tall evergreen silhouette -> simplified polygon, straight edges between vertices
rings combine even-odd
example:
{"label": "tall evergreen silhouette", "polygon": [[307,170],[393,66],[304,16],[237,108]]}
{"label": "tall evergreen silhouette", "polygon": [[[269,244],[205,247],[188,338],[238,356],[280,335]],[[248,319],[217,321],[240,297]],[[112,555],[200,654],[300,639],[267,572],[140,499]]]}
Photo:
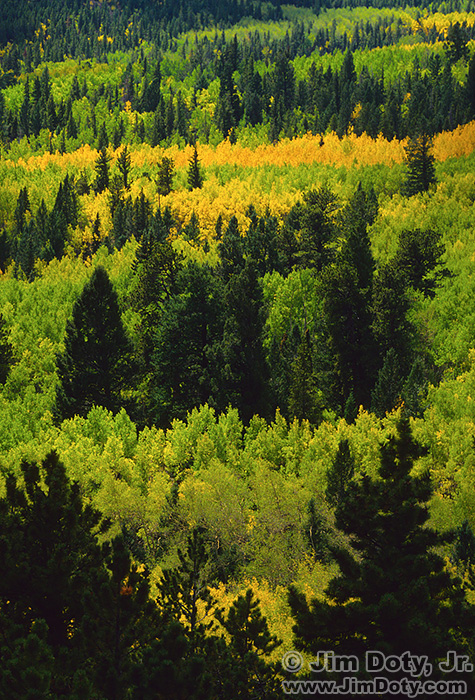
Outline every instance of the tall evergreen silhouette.
{"label": "tall evergreen silhouette", "polygon": [[[429,514],[427,504],[433,492],[429,473],[412,476],[414,462],[423,452],[422,448],[414,441],[408,419],[402,418],[397,425],[397,432],[381,448],[381,461],[378,478],[363,477],[349,482],[345,494],[336,509],[336,526],[351,538],[352,549],[340,549],[335,552],[341,572],[329,582],[326,592],[327,600],[314,599],[309,606],[304,595],[291,587],[289,599],[294,619],[297,648],[313,653],[326,649],[338,649],[339,654],[354,655],[361,661],[368,650],[400,655],[409,649],[412,654],[427,657],[433,665],[434,677],[441,677],[437,662],[445,660],[448,650],[467,653],[466,645],[473,625],[473,613],[464,596],[460,581],[446,569],[444,560],[437,550],[445,538],[427,525]],[[401,678],[396,672],[391,678]],[[359,669],[366,668],[363,660]]]}
{"label": "tall evergreen silhouette", "polygon": [[129,383],[132,363],[131,354],[132,349],[122,324],[117,295],[104,268],[99,266],[94,271],[73,308],[72,317],[67,323],[64,352],[57,356],[57,370],[59,379],[54,410],[55,420],[60,421],[77,414],[85,416],[94,405],[100,405],[115,412],[119,410],[124,403],[123,393]]}

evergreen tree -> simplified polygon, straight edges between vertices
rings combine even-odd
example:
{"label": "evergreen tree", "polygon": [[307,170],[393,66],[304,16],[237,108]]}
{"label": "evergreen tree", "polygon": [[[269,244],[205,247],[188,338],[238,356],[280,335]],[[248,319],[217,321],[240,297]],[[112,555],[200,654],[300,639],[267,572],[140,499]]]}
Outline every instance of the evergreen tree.
{"label": "evergreen tree", "polygon": [[220,269],[221,275],[225,281],[228,281],[233,274],[237,274],[244,266],[244,258],[243,241],[239,229],[237,218],[234,214],[229,221],[228,225],[218,244],[218,250],[220,261]]}
{"label": "evergreen tree", "polygon": [[291,366],[291,376],[289,396],[288,402],[290,419],[296,418],[300,420],[309,420],[312,424],[317,424],[321,421],[322,415],[322,396],[317,387],[313,370],[312,349],[310,335],[307,328],[298,347],[296,356]]}
{"label": "evergreen tree", "polygon": [[405,157],[408,170],[404,187],[404,192],[408,197],[428,190],[432,185],[436,184],[435,165],[435,158],[431,152],[432,146],[432,139],[425,134],[421,134],[423,135],[412,138],[405,150]]}
{"label": "evergreen tree", "polygon": [[14,360],[13,348],[9,340],[9,336],[6,322],[4,316],[0,312],[0,384],[4,384],[8,376],[9,372]]}
{"label": "evergreen tree", "polygon": [[468,43],[469,37],[465,23],[454,22],[454,24],[450,24],[447,31],[444,47],[449,64],[453,64],[462,59],[466,61],[470,53]]}
{"label": "evergreen tree", "polygon": [[110,169],[110,165],[111,158],[108,154],[106,148],[102,148],[99,152],[98,157],[95,162],[96,180],[95,178],[94,188],[97,194],[99,194],[109,187]]}
{"label": "evergreen tree", "polygon": [[321,509],[318,509],[316,499],[312,496],[307,507],[307,518],[302,531],[305,539],[311,549],[313,556],[317,561],[327,562],[330,550],[329,543],[329,529],[327,519]]}
{"label": "evergreen tree", "polygon": [[172,191],[173,183],[173,179],[175,171],[174,162],[171,158],[164,156],[161,160],[158,165],[157,179],[156,180],[158,196],[167,196]]}
{"label": "evergreen tree", "polygon": [[122,406],[127,404],[125,397],[126,389],[130,386],[132,365],[131,347],[123,327],[116,293],[104,268],[99,266],[95,270],[74,305],[71,318],[67,323],[65,339],[65,350],[57,356],[58,383],[54,413],[57,422],[71,417],[76,414],[85,416],[94,405],[102,406],[116,413]]}
{"label": "evergreen tree", "polygon": [[109,138],[106,129],[105,122],[102,122],[99,130],[98,139],[97,149],[99,152],[107,149],[109,145]]}
{"label": "evergreen tree", "polygon": [[401,394],[404,378],[396,351],[393,347],[390,347],[385,356],[383,364],[380,370],[374,387],[371,396],[371,411],[381,418],[385,415],[387,411],[394,409],[401,400]]}
{"label": "evergreen tree", "polygon": [[339,393],[339,400],[343,406],[352,392],[356,405],[368,405],[370,396],[370,388],[374,380],[376,358],[374,350],[374,339],[371,327],[371,318],[368,298],[365,290],[359,289],[357,269],[341,254],[335,264],[325,270],[323,276],[324,312],[334,359],[334,371]]}
{"label": "evergreen tree", "polygon": [[350,482],[353,477],[355,469],[355,461],[349,447],[349,443],[348,439],[342,439],[339,443],[336,455],[327,473],[327,484],[325,494],[326,499],[330,506],[335,507],[339,507],[342,503]]}
{"label": "evergreen tree", "polygon": [[[298,648],[314,654],[322,650],[338,650],[338,654],[353,655],[360,661],[360,669],[365,669],[364,656],[366,651],[378,651],[386,655],[401,655],[410,650],[411,654],[427,657],[433,665],[433,677],[444,677],[438,670],[437,661],[445,660],[448,650],[467,651],[467,641],[471,636],[473,613],[465,598],[459,581],[450,574],[436,548],[444,538],[426,525],[429,515],[427,506],[432,490],[429,473],[417,477],[411,475],[414,462],[422,451],[412,438],[408,420],[402,419],[397,426],[397,434],[381,447],[381,464],[377,480],[364,475],[360,481],[352,481],[336,512],[336,525],[351,538],[352,552],[343,549],[336,553],[341,572],[332,579],[326,590],[327,600],[314,599],[309,606],[304,595],[291,588],[289,600],[296,623],[294,629]],[[391,675],[391,679],[401,678],[402,670]]]}
{"label": "evergreen tree", "polygon": [[207,567],[210,557],[206,529],[200,526],[196,526],[188,537],[186,551],[178,550],[179,566],[174,568],[166,569],[158,586],[159,594],[159,603],[166,618],[176,621],[183,621],[185,631],[194,649],[203,646],[205,633],[213,628],[214,622],[212,612],[215,602],[211,594],[208,578],[210,573]]}
{"label": "evergreen tree", "polygon": [[[56,453],[52,452],[45,458],[40,469],[36,463],[23,462],[21,468],[25,486],[21,488],[13,475],[7,476],[5,497],[0,500],[0,559],[2,570],[0,586],[0,626],[3,630],[5,621],[16,627],[16,638],[27,638],[32,625],[42,620],[47,624],[46,642],[55,659],[56,691],[61,692],[61,677],[75,674],[74,664],[86,661],[82,643],[80,626],[87,612],[84,606],[84,594],[101,583],[102,552],[96,540],[96,533],[105,532],[105,524],[101,525],[100,514],[82,503],[78,485],[71,485],[66,476],[66,472]],[[81,654],[77,659],[72,652],[74,648]]]}
{"label": "evergreen tree", "polygon": [[247,261],[241,271],[230,278],[225,289],[225,320],[220,355],[224,368],[222,384],[223,395],[238,409],[244,423],[248,422],[254,414],[266,416],[269,410],[268,371],[263,346],[264,315],[262,289],[258,280],[255,267],[252,261]]}
{"label": "evergreen tree", "polygon": [[129,178],[131,169],[131,157],[126,144],[117,158],[117,163],[122,180],[122,183],[125,190],[131,189],[130,188]]}
{"label": "evergreen tree", "polygon": [[215,347],[221,338],[223,319],[222,291],[218,281],[207,267],[189,263],[179,274],[177,280],[177,293],[165,303],[153,338],[154,348],[152,359],[153,372],[150,387],[153,420],[165,426],[174,418],[185,419],[188,411],[205,403],[216,405],[220,391],[220,368],[215,359]]}
{"label": "evergreen tree", "polygon": [[445,252],[445,247],[441,240],[442,236],[440,232],[419,229],[409,230],[405,229],[401,232],[396,253],[393,259],[394,263],[403,274],[406,280],[407,284],[420,291],[427,297],[433,298],[438,280],[447,273],[446,268],[442,268],[441,258]]}
{"label": "evergreen tree", "polygon": [[203,184],[203,176],[201,172],[196,145],[194,147],[193,154],[189,161],[188,170],[188,188],[190,191],[197,188],[201,188]]}
{"label": "evergreen tree", "polygon": [[142,673],[145,650],[151,668],[168,674],[176,653],[173,638],[150,595],[149,575],[132,563],[121,536],[110,543],[99,544],[99,538],[104,539],[109,526],[95,509],[83,503],[78,484],[69,482],[65,468],[55,452],[50,452],[40,465],[24,461],[21,466],[22,484],[11,474],[6,475],[6,495],[0,499],[0,563],[2,570],[0,585],[0,647],[2,654],[2,672],[0,676],[0,696],[17,700],[28,698],[107,698],[125,700],[129,697],[157,697],[144,695]]}

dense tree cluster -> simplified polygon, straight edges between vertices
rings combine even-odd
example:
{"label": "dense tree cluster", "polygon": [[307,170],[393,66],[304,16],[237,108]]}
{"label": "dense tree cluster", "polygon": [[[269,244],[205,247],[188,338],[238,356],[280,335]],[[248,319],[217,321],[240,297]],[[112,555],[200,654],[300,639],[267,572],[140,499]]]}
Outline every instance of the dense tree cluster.
{"label": "dense tree cluster", "polygon": [[[264,124],[271,141],[308,132],[322,133],[331,128],[341,136],[350,129],[376,137],[380,132],[388,139],[419,135],[421,129],[430,135],[465,123],[474,117],[472,81],[474,57],[470,58],[467,46],[474,28],[454,23],[446,39],[444,55],[434,52],[423,67],[416,61],[413,68],[391,80],[364,67],[357,75],[352,53],[359,49],[393,45],[411,28],[390,18],[365,23],[356,22],[351,34],[336,35],[335,29],[320,31],[313,38],[302,21],[295,23],[283,39],[272,39],[256,30],[241,40],[227,38],[216,30],[214,37],[196,35],[179,50],[183,59],[179,77],[186,89],[171,90],[165,87],[170,68],[161,66],[163,51],[178,49],[171,28],[161,20],[146,22],[146,9],[122,27],[123,16],[118,10],[107,12],[101,4],[79,12],[79,18],[60,21],[57,28],[38,30],[36,38],[22,49],[17,43],[9,44],[0,59],[0,133],[6,144],[24,136],[34,138],[47,129],[50,149],[63,151],[79,141],[104,149],[110,141],[114,148],[138,139],[156,146],[177,138],[189,143],[208,141],[212,124],[224,138],[235,139],[236,128]],[[47,67],[38,75],[37,67],[47,60],[62,60],[68,53],[88,67],[92,58],[105,62],[110,50],[129,50],[130,61],[120,80],[91,87],[85,71],[82,78],[75,77],[67,98],[54,99]],[[198,112],[199,97],[205,95],[217,79],[220,85],[212,118]],[[6,107],[1,89],[21,81],[24,95],[20,106]],[[343,66],[322,68],[319,55],[344,51]],[[470,61],[466,85],[461,85],[451,69],[455,61]],[[302,56],[314,58],[303,74],[295,62]],[[127,125],[126,108],[136,112],[134,127]],[[96,109],[106,113],[107,126],[96,122]],[[424,39],[429,42],[446,38],[435,30]],[[152,42],[151,51],[145,54],[139,38]],[[193,85],[193,98],[188,95],[189,85]],[[243,13],[246,3],[236,3]],[[90,109],[86,117],[85,101]]]}
{"label": "dense tree cluster", "polygon": [[[432,378],[429,353],[421,365],[423,343],[409,315],[416,292],[430,298],[445,271],[441,261],[444,250],[439,235],[429,230],[404,230],[394,256],[384,264],[377,266],[372,253],[368,231],[377,214],[378,205],[373,191],[365,192],[360,185],[343,208],[329,187],[324,186],[307,192],[280,224],[270,213],[259,217],[252,207],[248,212],[250,226],[242,232],[234,215],[218,236],[218,267],[189,262],[177,253],[169,237],[175,222],[169,208],[155,210],[143,195],[132,204],[130,197],[117,202],[112,235],[117,242],[123,236],[129,209],[139,243],[133,268],[133,282],[128,304],[139,314],[134,351],[124,337],[117,301],[103,270],[97,269],[77,302],[66,336],[66,352],[58,361],[59,390],[57,408],[58,418],[87,413],[91,406],[103,404],[115,412],[125,405],[140,422],[168,425],[174,417],[183,419],[193,407],[207,403],[222,412],[230,402],[247,423],[255,413],[270,418],[278,407],[288,416],[320,423],[324,410],[329,408],[351,420],[360,405],[382,415],[403,400],[416,415],[420,407],[410,399],[417,364],[419,389]],[[276,274],[280,280],[303,273],[312,275],[319,311],[283,337],[269,335],[262,283]],[[200,225],[196,215],[181,233],[199,247]],[[132,407],[139,404],[139,415]]]}

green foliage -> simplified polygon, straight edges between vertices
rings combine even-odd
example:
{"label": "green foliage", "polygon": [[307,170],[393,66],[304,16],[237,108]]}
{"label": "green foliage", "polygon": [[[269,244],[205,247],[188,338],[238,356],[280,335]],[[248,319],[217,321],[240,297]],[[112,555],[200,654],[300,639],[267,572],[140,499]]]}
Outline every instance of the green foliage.
{"label": "green foliage", "polygon": [[202,187],[203,183],[203,177],[198,157],[197,148],[195,144],[194,148],[193,153],[189,161],[187,174],[188,182],[188,190],[198,189]]}
{"label": "green foliage", "polygon": [[174,163],[172,159],[164,156],[159,163],[156,182],[159,195],[166,196],[172,191],[173,185],[173,179],[175,170]]}
{"label": "green foliage", "polygon": [[445,247],[441,241],[442,237],[440,233],[429,230],[424,231],[417,230],[403,230],[400,235],[394,261],[397,267],[401,269],[409,285],[420,291],[426,296],[434,297],[437,281],[448,271],[442,267],[441,259],[445,251]]}
{"label": "green foliage", "polygon": [[426,191],[436,183],[435,166],[435,158],[431,152],[432,146],[432,139],[425,134],[412,138],[405,149],[407,168],[407,176],[404,188],[404,192],[408,197]]}
{"label": "green foliage", "polygon": [[9,336],[6,322],[4,317],[0,313],[0,384],[4,384],[8,376],[12,364],[14,360],[13,348],[9,340]]}
{"label": "green foliage", "polygon": [[109,187],[110,175],[110,166],[109,166],[111,159],[107,152],[106,147],[102,147],[99,151],[98,157],[95,163],[96,178],[94,185],[94,189],[97,194],[99,194]]}
{"label": "green foliage", "polygon": [[326,601],[314,599],[309,606],[304,596],[291,588],[289,599],[296,623],[295,630],[298,648],[314,653],[322,649],[334,649],[363,658],[365,650],[377,650],[386,654],[401,654],[410,647],[413,653],[426,655],[432,659],[444,659],[448,648],[466,648],[472,612],[465,600],[459,581],[444,568],[444,561],[433,548],[442,541],[435,531],[425,525],[428,518],[427,503],[432,490],[428,476],[411,476],[412,466],[422,450],[413,440],[408,420],[400,420],[397,426],[397,434],[381,447],[381,464],[377,480],[365,477],[359,482],[351,482],[345,498],[336,509],[336,524],[350,537],[354,554],[341,550],[338,555],[341,573],[329,583]]}
{"label": "green foliage", "polygon": [[355,471],[355,461],[349,447],[349,443],[348,439],[342,439],[338,446],[338,450],[332,463],[327,473],[327,485],[325,493],[326,500],[331,507],[338,508],[342,505],[345,495]]}
{"label": "green foliage", "polygon": [[133,365],[131,355],[131,346],[123,328],[116,294],[104,268],[99,266],[94,271],[74,306],[71,319],[66,326],[65,349],[57,358],[57,368],[59,381],[54,412],[58,422],[77,414],[85,416],[94,405],[102,405],[116,413],[125,402],[124,391],[130,384]]}

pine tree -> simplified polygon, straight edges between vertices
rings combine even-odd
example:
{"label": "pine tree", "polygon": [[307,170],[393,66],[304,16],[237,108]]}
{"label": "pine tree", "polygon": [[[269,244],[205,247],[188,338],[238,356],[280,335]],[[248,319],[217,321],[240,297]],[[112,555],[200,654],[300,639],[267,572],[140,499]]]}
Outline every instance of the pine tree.
{"label": "pine tree", "polygon": [[109,187],[110,169],[110,165],[111,158],[108,154],[106,148],[102,148],[99,152],[98,157],[95,162],[96,180],[95,178],[94,188],[97,194],[99,194]]}
{"label": "pine tree", "polygon": [[431,186],[436,184],[435,165],[435,158],[431,152],[432,146],[432,140],[426,133],[422,135],[412,138],[405,150],[405,157],[408,170],[404,187],[404,194],[411,196],[423,192],[428,191]]}
{"label": "pine tree", "polygon": [[197,188],[201,188],[203,184],[203,176],[201,172],[196,145],[194,147],[193,154],[189,161],[188,170],[188,188],[190,191]]}
{"label": "pine tree", "polygon": [[208,267],[189,263],[179,274],[177,280],[177,293],[165,303],[153,336],[154,351],[152,357],[153,372],[150,383],[150,391],[152,407],[152,418],[162,426],[168,425],[173,418],[185,419],[188,412],[205,402],[215,406],[220,392],[220,369],[214,358],[215,347],[221,336],[223,319],[222,290],[218,281]]}
{"label": "pine tree", "polygon": [[131,348],[123,327],[116,293],[104,268],[99,266],[94,271],[73,308],[72,317],[67,323],[65,339],[65,350],[57,356],[58,383],[54,413],[57,422],[71,417],[76,414],[85,416],[94,405],[102,406],[116,413],[127,402],[124,395],[131,382],[132,359]]}
{"label": "pine tree", "polygon": [[155,668],[160,660],[165,666],[170,665],[169,654],[174,652],[173,645],[157,644],[157,637],[167,638],[157,606],[151,599],[148,573],[133,565],[120,536],[111,543],[99,544],[99,536],[103,541],[110,524],[102,520],[100,513],[82,501],[79,485],[69,481],[65,468],[55,452],[50,452],[40,465],[24,461],[21,466],[22,482],[9,473],[6,478],[6,494],[0,500],[0,565],[3,573],[0,582],[0,648],[2,655],[2,672],[0,676],[0,696],[11,699],[66,697],[77,699],[103,697],[125,700],[138,684],[137,697],[142,697],[139,680],[144,648],[148,650],[148,657]]}
{"label": "pine tree", "polygon": [[447,269],[443,267],[441,259],[445,251],[445,245],[441,242],[442,234],[432,230],[406,229],[401,232],[396,253],[393,259],[394,263],[404,274],[407,284],[420,291],[427,297],[433,298],[438,280],[447,274]]}
{"label": "pine tree", "polygon": [[173,183],[173,179],[175,172],[174,162],[171,158],[164,156],[161,160],[158,165],[157,179],[156,180],[158,196],[167,196],[172,191]]}
{"label": "pine tree", "polygon": [[178,550],[179,566],[174,568],[166,569],[158,586],[159,600],[164,616],[170,620],[182,621],[187,635],[194,649],[203,645],[205,633],[215,627],[212,612],[215,605],[207,579],[209,573],[206,569],[210,556],[206,528],[197,525],[188,537],[186,551]]}
{"label": "pine tree", "polygon": [[4,384],[8,376],[9,372],[14,360],[13,348],[10,342],[7,326],[4,316],[0,313],[0,384]]}
{"label": "pine tree", "polygon": [[380,370],[374,387],[371,396],[371,411],[375,413],[378,417],[383,418],[387,411],[394,409],[401,400],[401,394],[403,386],[404,376],[395,350],[392,346],[386,353],[383,364]]}
{"label": "pine tree", "polygon": [[220,272],[223,279],[227,282],[232,275],[241,271],[244,266],[244,256],[243,241],[239,229],[237,217],[234,214],[229,221],[228,225],[218,244],[218,250],[220,261]]}
{"label": "pine tree", "polygon": [[310,334],[307,328],[298,347],[296,356],[291,366],[291,377],[288,404],[289,408],[289,415],[290,419],[296,418],[300,420],[309,420],[312,424],[317,424],[321,421],[322,415],[322,396],[317,387],[313,370],[312,351]]}
{"label": "pine tree", "polygon": [[130,173],[131,169],[131,157],[126,144],[117,159],[117,163],[122,179],[123,186],[125,190],[130,189],[129,178]]}
{"label": "pine tree", "polygon": [[[417,477],[411,474],[414,462],[424,452],[413,440],[408,419],[401,419],[397,425],[397,434],[381,447],[381,462],[378,479],[364,475],[361,480],[350,482],[345,497],[336,510],[336,526],[351,537],[352,551],[342,549],[336,552],[340,572],[329,584],[326,591],[327,600],[314,599],[309,606],[304,595],[291,588],[289,600],[296,623],[294,628],[298,648],[314,654],[322,650],[337,650],[338,654],[353,655],[360,661],[360,669],[365,669],[364,656],[366,651],[378,651],[386,655],[401,655],[410,650],[411,654],[427,657],[433,665],[434,676],[441,678],[436,661],[446,660],[447,650],[466,651],[467,639],[471,638],[474,615],[466,600],[459,580],[450,574],[436,548],[445,538],[426,525],[429,515],[427,504],[432,492],[429,473]],[[390,675],[395,679],[405,674],[401,671]]]}
{"label": "pine tree", "polygon": [[355,468],[355,461],[349,447],[349,443],[348,439],[342,439],[339,443],[338,449],[335,457],[327,473],[327,484],[325,494],[326,499],[330,506],[337,507],[342,503],[345,493],[354,474]]}

